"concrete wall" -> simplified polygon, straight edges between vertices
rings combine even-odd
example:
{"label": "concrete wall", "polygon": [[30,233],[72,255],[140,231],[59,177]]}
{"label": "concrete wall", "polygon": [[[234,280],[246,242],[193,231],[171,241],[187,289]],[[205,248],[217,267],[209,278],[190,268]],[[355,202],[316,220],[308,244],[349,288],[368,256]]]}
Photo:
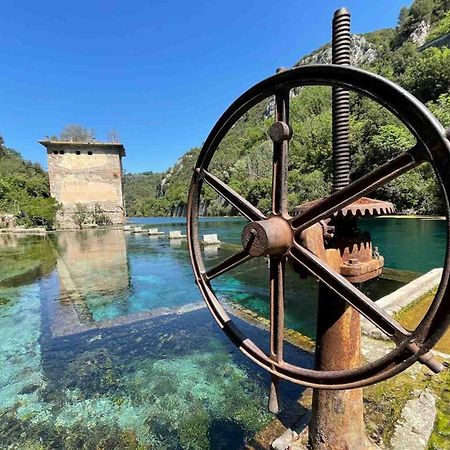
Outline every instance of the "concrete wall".
{"label": "concrete wall", "polygon": [[125,220],[125,212],[123,202],[121,157],[124,153],[122,146],[117,144],[78,144],[42,142],[47,147],[48,161],[48,169],[51,195],[64,206],[58,214],[57,223],[60,228],[74,228],[78,227],[74,221],[74,213],[77,204],[83,204],[91,211],[97,203],[114,224],[123,224]]}

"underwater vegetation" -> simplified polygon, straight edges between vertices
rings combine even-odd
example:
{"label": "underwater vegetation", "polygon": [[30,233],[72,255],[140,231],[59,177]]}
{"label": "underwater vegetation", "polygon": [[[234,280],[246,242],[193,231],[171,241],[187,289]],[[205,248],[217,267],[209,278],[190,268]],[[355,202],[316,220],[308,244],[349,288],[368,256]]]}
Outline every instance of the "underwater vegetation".
{"label": "underwater vegetation", "polygon": [[[35,283],[21,287],[0,289],[0,297],[15,299],[0,306],[0,442],[2,448],[21,449],[168,449],[237,448],[270,420],[271,416],[266,410],[266,398],[264,386],[251,378],[247,368],[237,364],[227,344],[212,336],[202,347],[197,332],[185,332],[179,320],[172,331],[166,322],[148,326],[148,335],[138,335],[141,328],[121,327],[119,331],[108,331],[105,337],[95,331],[72,337],[56,338],[49,336],[45,315],[42,315],[40,284]],[[136,350],[153,345],[154,351]],[[207,312],[203,311],[197,321],[203,321]]]}

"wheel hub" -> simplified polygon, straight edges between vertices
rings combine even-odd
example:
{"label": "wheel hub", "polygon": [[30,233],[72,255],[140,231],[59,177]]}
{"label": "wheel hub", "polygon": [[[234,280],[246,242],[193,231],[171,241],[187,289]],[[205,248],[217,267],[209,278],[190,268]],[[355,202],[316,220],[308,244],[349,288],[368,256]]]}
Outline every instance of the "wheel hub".
{"label": "wheel hub", "polygon": [[284,254],[292,245],[293,237],[292,229],[288,221],[280,216],[272,216],[267,219],[252,222],[246,225],[242,233],[241,238],[242,245],[246,248],[251,256],[257,256],[280,255]]}

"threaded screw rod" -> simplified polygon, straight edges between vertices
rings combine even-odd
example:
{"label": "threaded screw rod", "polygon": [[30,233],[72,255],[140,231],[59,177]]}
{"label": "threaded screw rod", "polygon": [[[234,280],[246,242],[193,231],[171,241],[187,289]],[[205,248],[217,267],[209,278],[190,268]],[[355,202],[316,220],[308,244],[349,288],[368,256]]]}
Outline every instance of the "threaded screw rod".
{"label": "threaded screw rod", "polygon": [[[333,193],[350,184],[350,157],[349,134],[350,100],[349,90],[337,87],[332,87],[332,132],[333,154]],[[341,8],[334,13],[332,25],[332,64],[350,65],[350,46],[351,42],[350,25],[350,12],[345,8]]]}

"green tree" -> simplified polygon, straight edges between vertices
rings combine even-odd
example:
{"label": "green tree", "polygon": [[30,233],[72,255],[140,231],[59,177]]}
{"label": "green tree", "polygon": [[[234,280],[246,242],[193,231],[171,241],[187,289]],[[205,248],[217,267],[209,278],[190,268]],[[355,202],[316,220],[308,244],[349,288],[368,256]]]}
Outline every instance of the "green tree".
{"label": "green tree", "polygon": [[2,140],[0,146],[0,212],[7,212],[15,215],[19,224],[30,226],[44,226],[49,229],[53,228],[55,224],[55,216],[59,206],[55,200],[50,197],[48,177],[44,170],[39,165],[24,160],[17,151],[7,148]]}
{"label": "green tree", "polygon": [[447,33],[450,33],[450,11],[447,11],[440,21],[434,26],[427,37],[427,41],[431,41]]}
{"label": "green tree", "polygon": [[442,94],[450,92],[450,69],[450,48],[428,48],[421,53],[419,58],[407,68],[404,75],[400,80],[403,85],[423,102],[427,102],[431,100],[435,100]]}
{"label": "green tree", "polygon": [[78,203],[75,205],[75,209],[73,213],[73,221],[78,225],[81,230],[83,227],[87,222],[89,217],[90,217],[90,213],[88,209],[85,205]]}
{"label": "green tree", "polygon": [[112,225],[112,222],[110,218],[104,211],[101,207],[100,204],[96,203],[93,210],[91,214],[93,222],[97,225],[99,226],[103,226]]}
{"label": "green tree", "polygon": [[309,173],[302,173],[298,170],[294,170],[289,173],[288,183],[289,189],[289,205],[291,209],[304,203],[307,202],[325,197],[330,194],[331,188],[331,182],[324,179],[324,173],[319,170],[315,170]]}
{"label": "green tree", "polygon": [[444,127],[450,127],[450,93],[446,93],[439,96],[437,100],[429,102],[427,105],[430,110],[437,118],[441,122]]}
{"label": "green tree", "polygon": [[60,206],[53,197],[48,197],[44,198],[42,197],[30,197],[22,200],[20,203],[20,211],[19,215],[22,219],[22,223],[31,226],[41,226],[51,230],[55,225],[55,215]]}
{"label": "green tree", "polygon": [[88,142],[92,141],[95,137],[95,133],[93,129],[89,129],[80,125],[75,124],[71,124],[64,127],[64,128],[60,134],[60,140],[64,141],[83,142]]}

